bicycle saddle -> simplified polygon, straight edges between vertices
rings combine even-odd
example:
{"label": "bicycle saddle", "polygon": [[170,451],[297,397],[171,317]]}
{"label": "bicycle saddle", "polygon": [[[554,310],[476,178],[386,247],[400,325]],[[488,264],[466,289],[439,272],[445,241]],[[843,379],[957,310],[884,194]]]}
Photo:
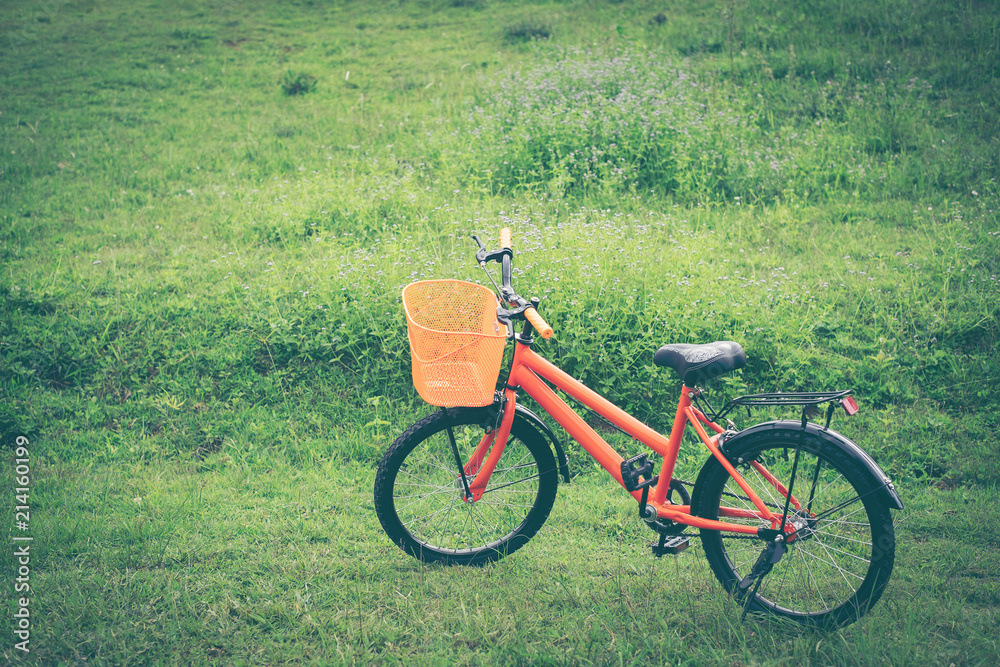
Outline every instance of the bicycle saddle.
{"label": "bicycle saddle", "polygon": [[746,356],[741,344],[729,341],[717,341],[709,344],[668,344],[663,346],[654,354],[653,361],[655,365],[674,369],[684,382],[685,386],[692,387],[700,383],[745,366]]}

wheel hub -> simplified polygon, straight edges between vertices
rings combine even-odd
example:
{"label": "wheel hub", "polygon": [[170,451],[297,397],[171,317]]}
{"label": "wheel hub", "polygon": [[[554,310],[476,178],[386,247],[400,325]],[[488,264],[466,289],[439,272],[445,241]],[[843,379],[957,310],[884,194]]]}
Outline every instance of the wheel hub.
{"label": "wheel hub", "polygon": [[788,521],[794,529],[794,541],[802,541],[807,540],[814,536],[817,519],[805,510],[801,509],[796,511],[789,517]]}

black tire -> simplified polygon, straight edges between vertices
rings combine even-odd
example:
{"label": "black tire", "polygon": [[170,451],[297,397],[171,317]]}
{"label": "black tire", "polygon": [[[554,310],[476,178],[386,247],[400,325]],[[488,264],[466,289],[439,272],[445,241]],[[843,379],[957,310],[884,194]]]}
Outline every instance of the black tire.
{"label": "black tire", "polygon": [[[525,420],[516,414],[506,447],[481,499],[471,503],[463,502],[464,488],[448,435],[444,414],[437,412],[415,423],[400,435],[386,453],[377,471],[374,498],[377,515],[390,540],[411,555],[426,562],[440,561],[449,564],[478,565],[499,559],[523,546],[542,526],[554,503],[558,481],[555,459],[545,439]],[[486,431],[497,425],[495,413],[487,408],[457,408],[448,411],[447,421],[451,424],[461,460],[466,463]]]}
{"label": "black tire", "polygon": [[[726,446],[727,455],[756,494],[778,515],[784,510],[785,496],[751,465],[757,460],[788,488],[797,449],[799,458],[792,494],[808,512],[789,507],[789,518],[798,524],[801,537],[788,542],[788,551],[763,579],[749,611],[774,613],[808,626],[835,627],[854,622],[879,600],[891,575],[894,559],[894,531],[888,505],[873,476],[840,448],[811,433],[789,428],[751,434],[732,441],[732,447]],[[716,577],[741,603],[738,584],[750,571],[766,545],[760,538],[704,529],[700,531],[705,554]],[[699,475],[692,512],[707,519],[719,518],[720,505],[754,511],[754,504],[715,458],[709,460]],[[771,528],[762,519],[721,518],[725,521]]]}

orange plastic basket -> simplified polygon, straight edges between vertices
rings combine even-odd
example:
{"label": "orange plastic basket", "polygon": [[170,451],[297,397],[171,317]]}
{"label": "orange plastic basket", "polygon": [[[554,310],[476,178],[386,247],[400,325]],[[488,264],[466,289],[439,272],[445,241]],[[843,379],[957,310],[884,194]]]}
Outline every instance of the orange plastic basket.
{"label": "orange plastic basket", "polygon": [[420,396],[429,404],[444,407],[488,405],[492,403],[506,340],[506,329],[496,318],[497,300],[492,291],[482,286],[458,280],[432,280],[412,283],[402,290],[412,361],[413,382]]}

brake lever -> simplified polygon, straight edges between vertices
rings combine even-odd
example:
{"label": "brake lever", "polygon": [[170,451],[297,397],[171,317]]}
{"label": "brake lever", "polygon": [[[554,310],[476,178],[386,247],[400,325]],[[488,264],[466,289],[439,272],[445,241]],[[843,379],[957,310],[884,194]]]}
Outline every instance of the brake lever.
{"label": "brake lever", "polygon": [[476,253],[476,260],[484,269],[486,263],[492,261],[500,261],[506,255],[512,258],[513,254],[511,249],[506,248],[490,252],[486,248],[477,235],[472,235],[472,237],[478,245],[479,249]]}
{"label": "brake lever", "polygon": [[505,324],[508,330],[507,340],[513,340],[515,336],[515,329],[513,321],[510,318],[507,311],[501,307],[498,307],[497,312],[497,318],[501,323]]}

